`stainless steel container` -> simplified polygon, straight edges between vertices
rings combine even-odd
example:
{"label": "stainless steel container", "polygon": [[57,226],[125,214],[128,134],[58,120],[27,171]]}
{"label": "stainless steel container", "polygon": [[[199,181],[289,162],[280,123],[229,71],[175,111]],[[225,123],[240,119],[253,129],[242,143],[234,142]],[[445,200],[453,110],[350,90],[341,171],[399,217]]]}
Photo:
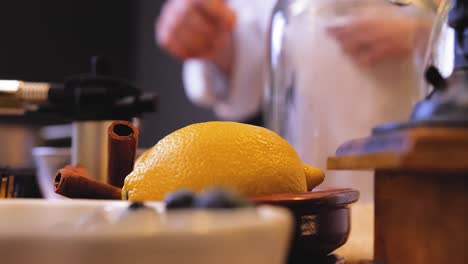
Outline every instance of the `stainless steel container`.
{"label": "stainless steel container", "polygon": [[92,177],[102,182],[106,182],[107,176],[107,171],[108,151],[107,147],[108,139],[108,128],[112,123],[114,121],[77,121],[72,124],[72,151],[71,158],[72,156],[71,164],[80,164],[86,167]]}

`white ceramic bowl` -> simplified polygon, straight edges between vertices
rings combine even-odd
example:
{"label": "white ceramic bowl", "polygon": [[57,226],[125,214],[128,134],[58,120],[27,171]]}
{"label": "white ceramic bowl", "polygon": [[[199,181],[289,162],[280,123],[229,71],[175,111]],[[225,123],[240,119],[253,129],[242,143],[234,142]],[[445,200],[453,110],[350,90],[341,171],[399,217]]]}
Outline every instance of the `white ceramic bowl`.
{"label": "white ceramic bowl", "polygon": [[76,224],[88,216],[102,214],[113,221],[119,218],[130,203],[124,201],[40,200],[18,200],[0,201],[0,255],[1,263],[29,264],[34,263],[63,264],[100,264],[104,263],[121,264],[137,263],[142,264],[150,263],[231,264],[279,264],[285,262],[292,229],[292,217],[286,209],[268,206],[262,206],[255,209],[243,209],[208,211],[187,210],[176,212],[163,212],[161,203],[151,203],[147,204],[159,211],[157,223],[150,223],[153,228],[147,228],[148,223],[139,223],[128,228],[111,229],[107,230],[97,228],[80,231]]}

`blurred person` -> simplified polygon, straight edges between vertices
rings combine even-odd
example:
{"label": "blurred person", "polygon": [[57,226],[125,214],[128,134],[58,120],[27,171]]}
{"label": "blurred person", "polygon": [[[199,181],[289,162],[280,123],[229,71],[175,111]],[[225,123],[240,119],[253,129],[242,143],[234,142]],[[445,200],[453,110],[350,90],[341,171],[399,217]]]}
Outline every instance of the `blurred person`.
{"label": "blurred person", "polygon": [[[215,0],[168,0],[164,6],[156,26],[156,37],[158,44],[172,55],[184,62],[183,77],[186,93],[190,100],[199,106],[212,108],[220,118],[229,120],[242,121],[260,112],[262,100],[266,68],[266,49],[269,20],[275,0],[233,0],[229,1]],[[432,25],[432,17],[402,16],[386,20],[369,18],[357,19],[348,24],[328,28],[327,33],[336,40],[343,53],[350,57],[355,63],[364,67],[372,67],[388,60],[409,57],[418,45],[425,47]],[[357,207],[353,208],[352,233],[349,241],[341,251],[347,257],[353,250],[361,253],[361,257],[371,258],[373,233],[368,230],[373,228],[372,212],[366,207]],[[321,185],[327,187],[339,185],[358,189],[364,194],[372,192],[373,185],[368,182],[364,184],[357,182],[343,182],[342,178],[329,179]],[[418,13],[418,8],[426,8],[435,11],[436,4],[430,0],[416,0],[410,2],[415,6],[408,10]],[[301,157],[307,163],[315,165],[323,162],[306,155]],[[422,51],[418,56],[421,65],[424,55]],[[369,202],[369,195],[360,199]],[[350,84],[350,89],[358,89]],[[334,150],[324,150],[324,152],[334,152]],[[424,51],[424,47],[416,50]],[[383,116],[375,116],[377,120]]]}
{"label": "blurred person", "polygon": [[[156,38],[159,45],[171,54],[184,62],[183,77],[186,93],[190,100],[199,106],[212,108],[219,118],[238,121],[248,118],[260,111],[264,78],[266,55],[265,51],[269,19],[275,0],[248,1],[244,0],[169,0],[163,7],[156,26]],[[403,17],[391,20],[373,19],[356,20],[353,24],[330,28],[329,32],[339,43],[345,53],[355,59],[357,63],[372,65],[390,58],[409,56],[417,42],[416,36],[428,36],[431,27],[419,19]],[[412,0],[414,4],[419,7],[434,8],[430,0]]]}

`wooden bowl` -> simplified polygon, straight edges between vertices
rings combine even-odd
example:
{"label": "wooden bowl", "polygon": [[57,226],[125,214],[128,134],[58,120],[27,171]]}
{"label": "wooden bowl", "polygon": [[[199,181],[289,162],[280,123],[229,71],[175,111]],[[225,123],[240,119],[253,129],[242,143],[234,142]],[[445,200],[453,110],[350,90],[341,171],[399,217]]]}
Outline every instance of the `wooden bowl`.
{"label": "wooden bowl", "polygon": [[350,210],[349,205],[357,201],[359,197],[359,192],[352,189],[323,189],[305,193],[295,194],[278,194],[263,196],[252,197],[253,201],[259,204],[265,204],[283,206],[291,210],[295,218],[295,232],[290,251],[289,259],[289,263],[300,263],[304,260],[310,261],[327,255],[346,243],[350,230]]}

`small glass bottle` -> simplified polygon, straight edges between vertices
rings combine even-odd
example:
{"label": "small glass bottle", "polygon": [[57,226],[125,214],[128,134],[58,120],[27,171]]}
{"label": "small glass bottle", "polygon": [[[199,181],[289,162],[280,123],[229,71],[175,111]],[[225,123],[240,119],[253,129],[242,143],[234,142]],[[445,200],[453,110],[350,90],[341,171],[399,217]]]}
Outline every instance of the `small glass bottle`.
{"label": "small glass bottle", "polygon": [[[453,5],[452,0],[442,0],[437,10],[437,14],[431,34],[425,60],[425,68],[432,66],[436,67],[439,71],[442,77],[446,78],[450,76],[454,67],[453,61],[454,62],[455,33],[453,28],[449,27],[448,22],[448,15]],[[428,90],[431,90],[430,84],[426,83]]]}

